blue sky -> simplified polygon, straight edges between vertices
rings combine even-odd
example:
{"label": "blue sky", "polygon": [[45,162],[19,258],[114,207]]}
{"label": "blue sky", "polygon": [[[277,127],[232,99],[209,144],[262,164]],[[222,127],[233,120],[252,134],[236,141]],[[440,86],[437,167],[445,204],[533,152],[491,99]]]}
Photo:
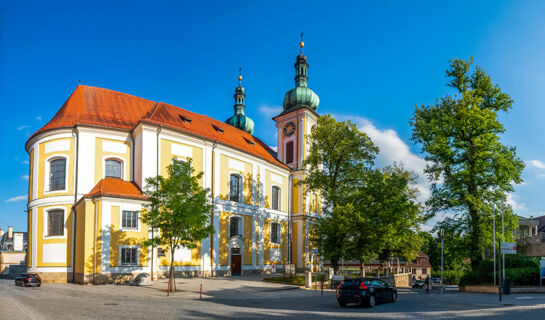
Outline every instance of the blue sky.
{"label": "blue sky", "polygon": [[[540,138],[543,134],[542,124],[545,117],[545,40],[545,1],[497,1],[359,1],[350,2],[288,1],[220,1],[216,2],[112,1],[1,1],[0,6],[0,102],[3,112],[0,136],[0,164],[4,171],[0,177],[0,228],[12,225],[18,230],[26,230],[26,206],[28,158],[24,145],[29,136],[49,121],[75,88],[79,79],[84,84],[112,89],[157,101],[162,101],[223,120],[232,114],[233,96],[239,65],[243,68],[244,84],[246,91],[246,112],[255,122],[255,134],[273,147],[276,143],[274,122],[269,118],[279,111],[285,92],[293,87],[293,64],[298,53],[299,32],[305,32],[305,53],[308,57],[310,86],[320,97],[319,114],[333,113],[340,119],[353,119],[381,147],[380,164],[403,160],[407,168],[418,172],[425,165],[418,147],[410,142],[411,129],[408,123],[416,104],[429,104],[447,93],[445,73],[450,58],[457,57],[467,59],[472,56],[515,101],[512,111],[500,117],[508,130],[503,137],[504,143],[517,146],[518,155],[528,164],[524,174],[525,182],[510,199],[517,212],[524,216],[545,214],[545,207],[541,193],[545,186],[545,150]],[[422,175],[419,182],[425,197],[426,182]]]}

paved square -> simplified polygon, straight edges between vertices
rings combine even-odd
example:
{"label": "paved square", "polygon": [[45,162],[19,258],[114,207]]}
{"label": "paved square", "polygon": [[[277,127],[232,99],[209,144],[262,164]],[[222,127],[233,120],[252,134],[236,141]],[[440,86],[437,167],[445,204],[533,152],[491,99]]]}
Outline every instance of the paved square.
{"label": "paved square", "polygon": [[[373,309],[356,307],[342,308],[337,305],[333,291],[325,291],[323,296],[317,291],[300,289],[299,287],[262,282],[260,277],[232,278],[203,278],[177,279],[177,292],[167,297],[165,279],[156,282],[151,287],[135,287],[120,285],[108,285],[86,286],[70,284],[45,284],[38,288],[15,287],[12,280],[0,280],[0,313],[2,319],[199,319],[383,319],[543,319],[545,312],[545,295],[541,294],[510,295],[500,304],[496,295],[461,293],[449,291],[442,296],[436,291],[426,295],[421,289],[400,289],[398,302],[378,305]],[[202,301],[199,299],[200,284],[203,284],[204,293]]]}

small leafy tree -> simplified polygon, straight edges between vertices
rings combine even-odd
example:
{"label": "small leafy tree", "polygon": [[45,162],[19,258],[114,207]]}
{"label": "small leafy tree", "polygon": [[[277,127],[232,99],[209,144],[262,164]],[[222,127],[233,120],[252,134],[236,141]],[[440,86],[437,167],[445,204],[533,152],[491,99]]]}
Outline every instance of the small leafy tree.
{"label": "small leafy tree", "polygon": [[[417,107],[411,122],[413,129],[412,141],[422,145],[422,149],[429,164],[425,170],[432,185],[432,195],[427,204],[430,217],[441,211],[456,214],[448,224],[461,232],[468,249],[467,254],[471,259],[472,269],[476,269],[484,255],[486,247],[491,245],[492,206],[505,207],[508,193],[514,191],[513,186],[522,182],[521,175],[524,164],[517,155],[515,148],[502,144],[500,136],[505,130],[498,117],[501,112],[508,112],[514,101],[496,85],[481,67],[471,68],[473,60],[468,61],[453,59],[447,72],[450,81],[447,85],[455,90],[455,94],[445,96],[432,105]],[[506,222],[515,222],[511,210],[505,210]],[[516,226],[508,225],[506,230],[512,230]]]}
{"label": "small leafy tree", "polygon": [[195,174],[190,161],[174,161],[168,168],[168,177],[159,176],[147,178],[144,193],[148,198],[148,202],[142,211],[142,222],[148,224],[151,228],[158,229],[154,237],[145,241],[144,246],[168,246],[170,253],[170,290],[174,290],[174,251],[180,247],[195,248],[198,242],[214,233],[214,227],[210,223],[210,217],[213,207],[208,189],[202,189],[199,180],[204,173]]}

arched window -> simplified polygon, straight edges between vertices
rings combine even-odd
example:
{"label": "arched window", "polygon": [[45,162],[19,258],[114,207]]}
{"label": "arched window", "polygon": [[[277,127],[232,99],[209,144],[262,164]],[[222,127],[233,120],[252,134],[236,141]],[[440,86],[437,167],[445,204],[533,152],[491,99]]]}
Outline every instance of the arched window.
{"label": "arched window", "polygon": [[272,209],[275,210],[280,210],[280,188],[277,186],[272,186]]}
{"label": "arched window", "polygon": [[64,190],[66,183],[65,184],[66,176],[66,158],[57,158],[49,161],[49,191]]}
{"label": "arched window", "polygon": [[229,200],[232,201],[240,202],[242,198],[241,178],[240,176],[235,174],[231,174],[230,177],[230,185],[229,196]]}
{"label": "arched window", "polygon": [[121,170],[122,164],[121,166],[121,161],[113,159],[109,159],[105,160],[105,177],[112,178],[121,178]]}
{"label": "arched window", "polygon": [[231,217],[230,220],[230,237],[238,235],[241,235],[242,237],[242,221],[240,217]]}

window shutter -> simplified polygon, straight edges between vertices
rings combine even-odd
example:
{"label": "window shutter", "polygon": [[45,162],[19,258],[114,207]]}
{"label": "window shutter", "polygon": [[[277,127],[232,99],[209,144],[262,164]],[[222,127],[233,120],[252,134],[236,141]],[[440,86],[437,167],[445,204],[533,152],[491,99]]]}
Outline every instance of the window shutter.
{"label": "window shutter", "polygon": [[293,163],[294,159],[294,145],[293,141],[290,141],[286,143],[286,163]]}

